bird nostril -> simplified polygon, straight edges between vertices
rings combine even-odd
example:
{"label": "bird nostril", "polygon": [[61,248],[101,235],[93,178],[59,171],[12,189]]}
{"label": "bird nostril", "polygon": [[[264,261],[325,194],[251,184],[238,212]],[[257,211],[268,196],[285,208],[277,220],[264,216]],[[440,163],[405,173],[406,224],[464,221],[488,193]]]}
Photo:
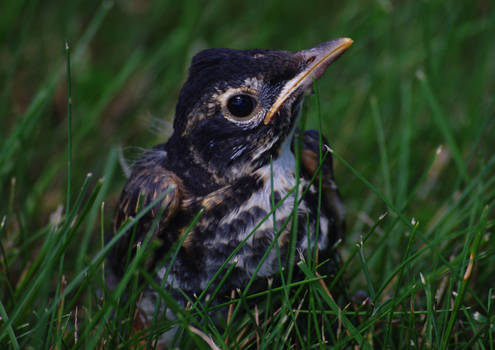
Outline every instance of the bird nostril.
{"label": "bird nostril", "polygon": [[316,56],[312,56],[310,57],[306,60],[306,64],[311,64],[316,58]]}

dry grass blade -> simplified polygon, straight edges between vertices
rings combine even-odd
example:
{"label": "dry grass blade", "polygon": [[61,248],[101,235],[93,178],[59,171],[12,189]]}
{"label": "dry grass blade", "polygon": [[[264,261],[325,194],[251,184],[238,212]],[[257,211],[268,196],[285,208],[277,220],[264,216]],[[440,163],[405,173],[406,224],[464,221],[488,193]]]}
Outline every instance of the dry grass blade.
{"label": "dry grass blade", "polygon": [[257,349],[261,348],[260,347],[260,339],[259,328],[260,324],[259,319],[259,314],[257,305],[255,303],[254,309],[254,313],[256,325],[257,326],[256,333],[256,339]]}
{"label": "dry grass blade", "polygon": [[211,349],[216,350],[221,350],[220,347],[218,347],[210,337],[200,330],[196,328],[193,326],[189,326],[188,329],[193,333],[199,336],[209,345]]}
{"label": "dry grass blade", "polygon": [[[227,320],[226,321],[227,327],[229,327],[231,325],[232,317],[234,310],[234,303],[231,303],[228,308]],[[235,299],[235,290],[233,289],[232,288],[230,297],[232,301],[233,300]],[[229,337],[228,334],[225,340],[225,343],[228,347],[229,341]]]}
{"label": "dry grass blade", "polygon": [[301,300],[297,308],[294,312],[294,318],[292,319],[288,329],[287,330],[285,337],[285,341],[286,343],[295,325],[299,314],[303,304],[305,300],[307,295],[305,295],[308,293],[305,293],[305,294],[301,299]]}

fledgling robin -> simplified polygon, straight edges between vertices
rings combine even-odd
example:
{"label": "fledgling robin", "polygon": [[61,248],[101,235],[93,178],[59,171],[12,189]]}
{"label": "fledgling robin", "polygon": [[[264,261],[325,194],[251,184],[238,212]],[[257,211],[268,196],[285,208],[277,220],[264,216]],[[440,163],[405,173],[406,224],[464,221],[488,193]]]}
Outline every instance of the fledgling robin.
{"label": "fledgling robin", "polygon": [[[230,274],[215,295],[213,303],[222,303],[232,290],[243,289],[251,278],[262,282],[280,273],[280,261],[285,265],[292,241],[298,253],[290,255],[298,260],[311,249],[317,250],[320,262],[328,259],[328,264],[335,264],[334,243],[344,235],[344,209],[334,180],[331,156],[327,154],[323,164],[319,165],[323,149],[317,131],[307,131],[302,134],[301,171],[297,173],[294,140],[304,94],[335,60],[354,42],[348,38],[338,38],[303,51],[210,49],[202,51],[193,58],[188,78],[181,90],[176,109],[172,135],[168,141],[145,152],[140,160],[134,164],[131,175],[121,195],[114,222],[114,235],[128,218],[136,216],[140,210],[158,199],[158,203],[142,217],[135,227],[128,230],[114,247],[109,258],[111,285],[124,274],[129,252],[150,237],[159,244],[147,262],[158,283],[168,290],[182,306],[202,293],[221,266],[228,260]],[[152,319],[158,294],[149,287],[138,305],[140,325],[145,326]],[[172,266],[164,257],[177,242],[182,242]],[[210,284],[209,293],[214,291],[221,277]],[[191,229],[190,224],[201,209],[201,214]],[[320,209],[318,188],[321,181]],[[296,232],[291,226],[297,222]]]}

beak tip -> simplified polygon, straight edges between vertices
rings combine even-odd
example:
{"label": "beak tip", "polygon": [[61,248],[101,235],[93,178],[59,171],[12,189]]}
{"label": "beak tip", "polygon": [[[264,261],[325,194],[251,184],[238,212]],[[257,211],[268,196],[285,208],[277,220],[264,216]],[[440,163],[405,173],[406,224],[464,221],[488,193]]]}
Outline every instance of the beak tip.
{"label": "beak tip", "polygon": [[343,44],[346,48],[350,47],[354,42],[354,40],[353,39],[348,37],[344,37],[343,39],[342,37]]}
{"label": "beak tip", "polygon": [[354,43],[354,40],[348,37],[344,37],[328,41],[310,49],[304,50],[298,52],[306,62],[307,66],[301,73],[289,81],[279,97],[277,99],[268,112],[264,120],[264,124],[267,125],[271,120],[286,100],[293,92],[302,87],[304,90],[313,85],[314,80],[319,78],[326,70],[330,64],[334,61]]}
{"label": "beak tip", "polygon": [[342,37],[344,38],[340,38],[334,39],[322,44],[322,46],[328,49],[333,49],[338,48],[343,51],[347,50],[354,42],[354,40],[348,37]]}
{"label": "beak tip", "polygon": [[349,46],[353,44],[354,42],[354,40],[353,39],[348,37],[343,37],[345,38],[342,38],[344,42],[348,44]]}

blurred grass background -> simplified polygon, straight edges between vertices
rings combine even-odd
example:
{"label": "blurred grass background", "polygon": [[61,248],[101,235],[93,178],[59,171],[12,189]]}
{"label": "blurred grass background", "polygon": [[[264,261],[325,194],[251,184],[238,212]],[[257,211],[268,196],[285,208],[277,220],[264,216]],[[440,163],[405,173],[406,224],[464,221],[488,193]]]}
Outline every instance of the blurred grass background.
{"label": "blurred grass background", "polygon": [[[427,308],[424,315],[411,322],[395,333],[395,347],[403,340],[414,348],[424,346],[488,346],[494,330],[493,294],[495,269],[494,207],[495,191],[494,151],[495,147],[495,4],[488,0],[460,1],[294,1],[118,1],[4,1],[0,5],[0,176],[1,255],[0,296],[2,305],[0,343],[12,346],[15,337],[20,345],[57,342],[49,337],[42,341],[43,330],[34,327],[46,306],[60,290],[62,275],[71,282],[100,250],[100,203],[105,200],[103,224],[108,228],[116,201],[125,180],[118,158],[119,148],[130,161],[139,155],[139,150],[166,140],[171,131],[175,102],[192,55],[201,49],[215,47],[305,49],[332,38],[346,36],[355,39],[354,45],[317,83],[323,130],[337,154],[336,177],[348,211],[348,233],[342,249],[351,293],[363,288],[372,297],[374,305],[387,305],[385,315],[371,315],[369,324],[360,331],[365,334],[385,319],[390,326],[392,312],[409,310],[409,301],[390,299],[404,289],[418,309]],[[80,208],[89,214],[73,213],[72,219],[85,218],[79,225],[62,231],[73,233],[45,271],[47,278],[33,286],[27,277],[39,276],[44,259],[64,220],[67,177],[67,90],[65,68],[65,41],[71,46],[72,92],[72,143],[71,210],[89,172],[93,174],[87,188],[97,187],[97,178],[106,178],[95,199],[84,193]],[[316,97],[308,97],[305,110],[310,128],[316,128],[318,121]],[[474,270],[461,301],[457,297],[473,250]],[[61,311],[70,320],[78,297],[87,293],[78,285],[79,291]],[[412,259],[405,259],[405,252],[410,243]],[[418,222],[414,240],[409,238]],[[388,217],[378,220],[387,211]]]}

